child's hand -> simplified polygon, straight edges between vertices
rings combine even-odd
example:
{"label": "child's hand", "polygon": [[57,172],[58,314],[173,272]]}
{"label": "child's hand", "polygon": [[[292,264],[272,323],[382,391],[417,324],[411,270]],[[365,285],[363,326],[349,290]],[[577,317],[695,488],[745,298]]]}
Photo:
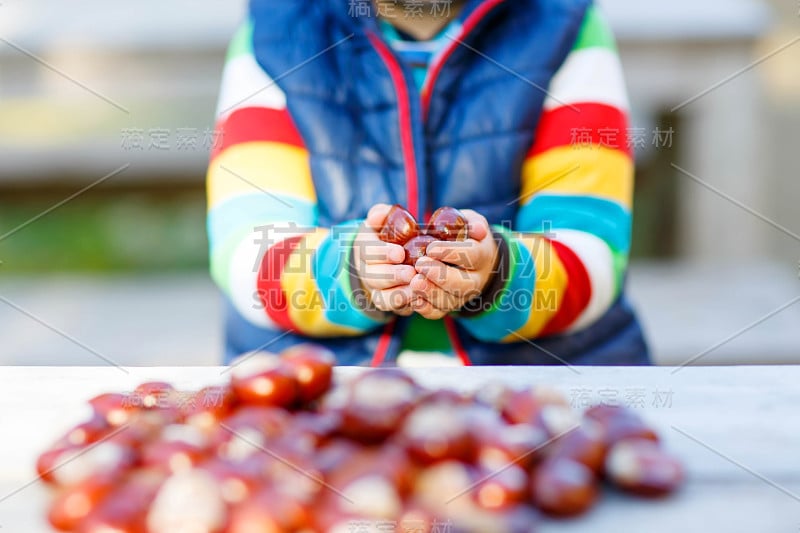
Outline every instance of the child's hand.
{"label": "child's hand", "polygon": [[472,210],[460,210],[467,219],[469,228],[468,239],[454,242],[436,241],[427,247],[426,256],[419,259],[415,266],[417,274],[410,283],[415,297],[412,303],[412,309],[428,319],[438,319],[453,311],[459,310],[469,301],[481,294],[494,273],[497,259],[497,245],[487,222],[483,216]]}
{"label": "child's hand", "polygon": [[410,315],[413,311],[410,306],[412,299],[412,292],[409,283],[416,273],[413,266],[403,265],[405,252],[402,246],[381,241],[377,233],[383,225],[391,206],[386,204],[377,204],[370,209],[365,222],[354,242],[354,263],[363,288],[366,290],[373,304],[379,310],[392,312],[404,316]]}

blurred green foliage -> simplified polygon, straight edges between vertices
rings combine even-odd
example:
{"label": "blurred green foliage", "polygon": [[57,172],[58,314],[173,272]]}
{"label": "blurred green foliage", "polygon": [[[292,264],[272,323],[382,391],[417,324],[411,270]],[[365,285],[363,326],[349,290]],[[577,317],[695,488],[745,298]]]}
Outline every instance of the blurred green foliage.
{"label": "blurred green foliage", "polygon": [[[32,222],[0,241],[0,259],[3,273],[20,273],[116,271],[129,272],[170,271],[190,269],[203,269],[207,267],[207,241],[205,229],[205,198],[202,191],[164,193],[142,192],[107,194],[84,194]],[[44,212],[68,195],[41,194],[34,197],[17,198],[0,194],[0,235],[6,234]]]}

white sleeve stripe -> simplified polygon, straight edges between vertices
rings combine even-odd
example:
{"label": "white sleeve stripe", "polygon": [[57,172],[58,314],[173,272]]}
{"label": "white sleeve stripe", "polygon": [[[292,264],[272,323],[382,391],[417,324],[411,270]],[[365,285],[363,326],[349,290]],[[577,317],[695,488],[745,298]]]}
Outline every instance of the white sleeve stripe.
{"label": "white sleeve stripe", "polygon": [[[275,330],[280,329],[268,316],[257,294],[257,286],[259,271],[264,252],[270,247],[274,246],[287,239],[308,233],[306,232],[294,232],[282,230],[277,232],[270,232],[265,236],[262,231],[255,231],[247,234],[232,255],[229,273],[229,284],[230,298],[233,305],[242,316],[249,322],[259,327]],[[289,227],[288,223],[276,224],[269,225],[276,228],[281,227]],[[264,243],[265,237],[268,241]]]}
{"label": "white sleeve stripe", "polygon": [[565,105],[590,102],[605,104],[627,111],[629,107],[621,63],[616,52],[603,48],[588,48],[571,52],[551,81],[547,97],[544,104],[544,109],[549,110]]}
{"label": "white sleeve stripe", "polygon": [[251,54],[243,54],[228,61],[224,68],[217,112],[217,121],[225,118],[237,109],[245,107],[262,107],[272,109],[286,109],[286,98],[283,92],[263,70]]}
{"label": "white sleeve stripe", "polygon": [[567,329],[567,333],[580,330],[588,326],[601,317],[614,301],[616,280],[612,250],[602,239],[588,233],[575,230],[568,230],[560,229],[555,231],[554,239],[568,247],[578,256],[587,272],[590,280],[592,294],[589,302],[584,310]]}

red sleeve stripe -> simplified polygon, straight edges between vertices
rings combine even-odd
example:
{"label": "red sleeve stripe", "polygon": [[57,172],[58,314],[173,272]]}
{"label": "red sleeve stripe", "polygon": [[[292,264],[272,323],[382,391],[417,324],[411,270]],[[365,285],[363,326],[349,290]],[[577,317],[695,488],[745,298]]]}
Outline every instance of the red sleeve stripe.
{"label": "red sleeve stripe", "polygon": [[241,143],[257,141],[278,142],[302,148],[306,147],[287,109],[274,109],[259,107],[245,107],[235,111],[218,124],[216,130],[219,136],[211,155],[212,159],[219,153],[229,146]]}
{"label": "red sleeve stripe", "polygon": [[543,112],[537,130],[533,145],[526,157],[532,157],[555,147],[597,145],[622,151],[629,155],[633,154],[629,140],[628,122],[626,113],[618,108],[598,103],[579,103],[571,106],[563,106]]}
{"label": "red sleeve stripe", "polygon": [[292,253],[298,246],[304,236],[300,235],[288,238],[272,246],[265,254],[261,262],[257,283],[258,295],[270,319],[280,327],[287,330],[297,330],[289,316],[288,300],[281,284],[281,275]]}
{"label": "red sleeve stripe", "polygon": [[553,252],[557,253],[560,260],[566,271],[568,282],[560,308],[541,331],[540,335],[544,336],[558,333],[563,331],[574,322],[589,303],[592,291],[590,277],[579,257],[567,246],[556,241],[549,241]]}

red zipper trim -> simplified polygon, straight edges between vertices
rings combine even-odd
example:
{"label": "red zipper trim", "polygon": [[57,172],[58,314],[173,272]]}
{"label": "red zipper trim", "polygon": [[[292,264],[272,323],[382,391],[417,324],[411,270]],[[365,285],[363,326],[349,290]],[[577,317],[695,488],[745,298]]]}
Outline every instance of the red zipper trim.
{"label": "red zipper trim", "polygon": [[472,366],[472,363],[459,338],[455,323],[451,316],[445,316],[443,319],[449,339],[454,350],[464,366]]}
{"label": "red zipper trim", "polygon": [[410,98],[406,81],[401,67],[393,54],[386,44],[375,34],[370,32],[368,36],[371,42],[388,69],[397,93],[402,150],[406,168],[408,203],[408,209],[415,218],[419,217],[418,175],[414,150],[412,128],[412,120],[410,106]]}
{"label": "red zipper trim", "polygon": [[505,0],[488,0],[482,4],[465,19],[460,32],[456,40],[452,40],[440,55],[436,58],[437,62],[430,67],[429,73],[422,90],[422,99],[423,117],[427,116],[432,88],[446,60],[459,45],[458,41],[461,41],[490,11]]}
{"label": "red zipper trim", "polygon": [[393,320],[386,325],[379,339],[378,344],[371,360],[370,366],[377,367],[383,364],[389,347],[396,320]]}

